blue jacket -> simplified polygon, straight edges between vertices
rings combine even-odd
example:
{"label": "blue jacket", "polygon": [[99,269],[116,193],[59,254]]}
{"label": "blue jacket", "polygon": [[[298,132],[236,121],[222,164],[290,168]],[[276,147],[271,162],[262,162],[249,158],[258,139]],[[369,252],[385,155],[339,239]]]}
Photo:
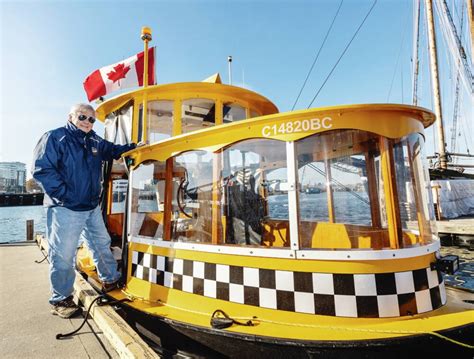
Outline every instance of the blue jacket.
{"label": "blue jacket", "polygon": [[44,206],[62,206],[72,210],[79,211],[91,210],[98,207],[101,188],[102,162],[120,158],[121,154],[136,147],[135,144],[121,145],[116,145],[99,137],[94,131],[86,133],[79,129],[69,121],[66,126],[49,131],[42,136],[35,149],[32,173],[34,178],[41,184],[45,193]]}

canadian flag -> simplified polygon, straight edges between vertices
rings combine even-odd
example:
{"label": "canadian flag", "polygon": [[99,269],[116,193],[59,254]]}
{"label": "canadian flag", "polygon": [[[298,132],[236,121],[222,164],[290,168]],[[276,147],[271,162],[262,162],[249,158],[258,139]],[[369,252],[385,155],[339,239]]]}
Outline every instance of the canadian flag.
{"label": "canadian flag", "polygon": [[[103,67],[91,73],[85,80],[83,84],[89,101],[91,101],[117,90],[127,88],[141,86],[143,85],[144,61],[144,51],[131,57],[111,65]],[[152,85],[156,84],[155,79],[155,60],[154,62],[155,47],[151,47],[148,51],[148,85]]]}

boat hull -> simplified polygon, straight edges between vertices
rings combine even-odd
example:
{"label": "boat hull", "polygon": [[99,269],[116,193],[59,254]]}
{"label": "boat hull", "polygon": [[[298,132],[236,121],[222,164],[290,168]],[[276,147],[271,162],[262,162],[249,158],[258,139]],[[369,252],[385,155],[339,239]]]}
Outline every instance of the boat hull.
{"label": "boat hull", "polygon": [[341,340],[336,341],[298,340],[251,335],[233,332],[226,329],[215,329],[196,326],[155,315],[150,315],[125,304],[124,308],[127,319],[146,338],[158,345],[158,350],[168,354],[177,353],[193,357],[220,358],[285,358],[289,357],[308,358],[381,358],[399,358],[403,355],[439,355],[446,350],[457,358],[472,358],[474,350],[458,344],[453,341],[474,346],[474,324],[461,326],[437,332],[444,338],[431,334],[421,334],[387,339],[361,340],[344,340],[341,334]]}

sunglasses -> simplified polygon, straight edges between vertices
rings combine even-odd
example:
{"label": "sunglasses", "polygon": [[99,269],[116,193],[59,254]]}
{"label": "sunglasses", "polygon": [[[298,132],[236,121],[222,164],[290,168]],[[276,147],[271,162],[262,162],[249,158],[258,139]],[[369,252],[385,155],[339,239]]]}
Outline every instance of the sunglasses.
{"label": "sunglasses", "polygon": [[79,121],[85,121],[87,119],[92,125],[96,120],[95,118],[91,116],[92,117],[87,117],[86,115],[82,114],[81,114],[77,117]]}

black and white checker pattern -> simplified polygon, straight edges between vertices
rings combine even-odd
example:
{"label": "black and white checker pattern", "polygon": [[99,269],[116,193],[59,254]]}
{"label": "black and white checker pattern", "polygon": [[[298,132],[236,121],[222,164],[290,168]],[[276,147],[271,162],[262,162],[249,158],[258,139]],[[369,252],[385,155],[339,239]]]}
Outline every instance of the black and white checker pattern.
{"label": "black and white checker pattern", "polygon": [[132,276],[162,286],[221,300],[279,310],[343,317],[359,317],[370,318],[406,316],[431,311],[444,305],[446,301],[444,282],[440,273],[427,268],[411,271],[375,274],[335,274],[286,271],[218,264],[168,257],[132,251]]}

